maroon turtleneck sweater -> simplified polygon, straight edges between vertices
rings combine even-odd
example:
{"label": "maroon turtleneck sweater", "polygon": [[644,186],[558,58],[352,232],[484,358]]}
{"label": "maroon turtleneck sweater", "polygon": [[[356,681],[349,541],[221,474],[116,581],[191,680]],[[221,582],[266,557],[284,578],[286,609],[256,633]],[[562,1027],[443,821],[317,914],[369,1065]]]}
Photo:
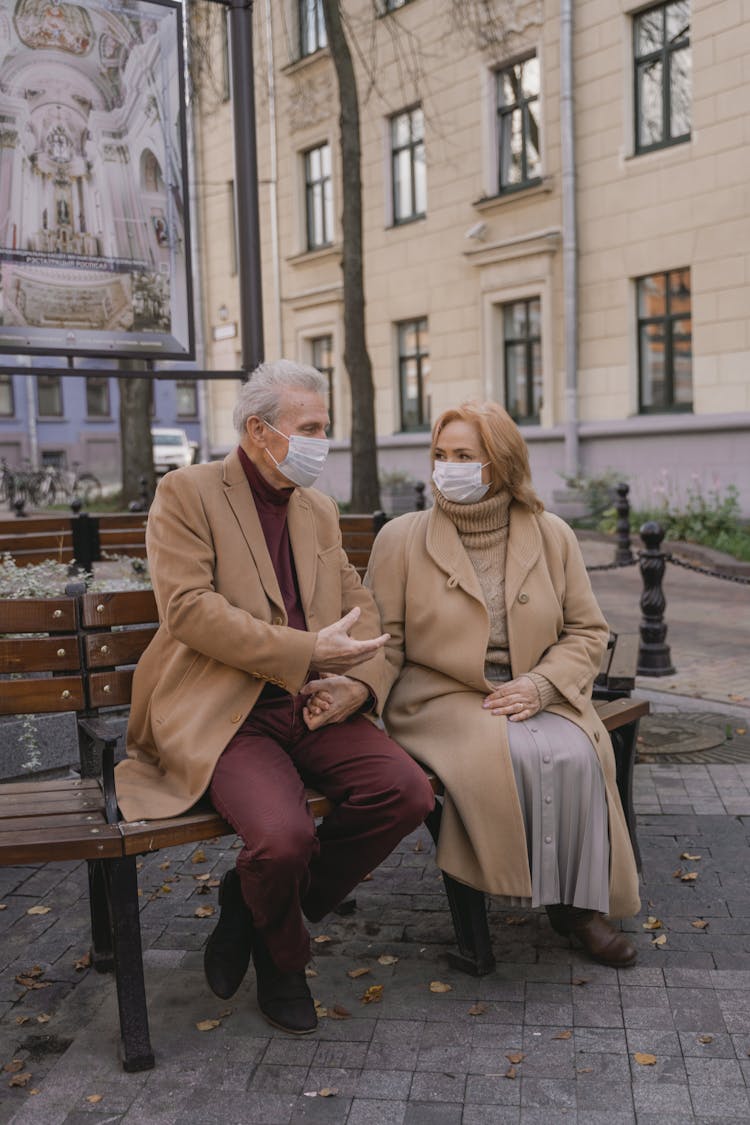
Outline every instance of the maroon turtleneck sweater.
{"label": "maroon turtleneck sweater", "polygon": [[307,626],[300,598],[297,578],[287,525],[288,505],[293,489],[285,490],[276,489],[265,480],[242,448],[238,447],[239,457],[250,487],[273,566],[279,585],[287,615],[289,627],[307,631]]}

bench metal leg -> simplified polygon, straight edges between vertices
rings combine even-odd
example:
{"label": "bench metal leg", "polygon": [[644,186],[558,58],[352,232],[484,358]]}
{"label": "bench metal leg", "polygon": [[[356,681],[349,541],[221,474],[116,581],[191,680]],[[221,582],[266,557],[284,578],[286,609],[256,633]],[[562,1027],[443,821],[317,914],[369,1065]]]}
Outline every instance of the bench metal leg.
{"label": "bench metal leg", "polygon": [[[457,881],[443,872],[444,885],[451,913],[459,952],[449,952],[448,957],[449,963],[454,967],[475,976],[485,975],[493,971],[496,963],[493,955],[486,910],[486,899],[484,893]],[[439,800],[425,822],[436,845],[438,840],[442,806]]]}
{"label": "bench metal leg", "polygon": [[114,961],[106,876],[103,861],[91,860],[88,864],[89,898],[92,942],[90,952],[91,964],[98,973],[112,972],[114,968]]}
{"label": "bench metal leg", "polygon": [[636,834],[636,816],[633,803],[633,775],[637,744],[637,737],[639,722],[635,720],[610,732],[615,758],[617,784],[633,849],[638,871],[642,870],[641,857]]}
{"label": "bench metal leg", "polygon": [[124,1068],[128,1073],[154,1068],[154,1057],[150,1042],[143,965],[135,857],[105,860],[112,933],[112,938]]}

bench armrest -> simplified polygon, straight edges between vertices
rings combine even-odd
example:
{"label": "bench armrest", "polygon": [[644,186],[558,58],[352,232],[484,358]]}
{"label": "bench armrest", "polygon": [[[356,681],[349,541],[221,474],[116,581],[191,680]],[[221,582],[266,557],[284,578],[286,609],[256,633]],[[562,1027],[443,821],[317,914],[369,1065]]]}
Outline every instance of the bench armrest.
{"label": "bench armrest", "polygon": [[108,824],[118,824],[119,818],[114,777],[114,751],[121,737],[106,720],[98,717],[90,717],[78,716],[78,726],[92,746],[101,752],[102,770],[102,785],[105,803],[105,816]]}

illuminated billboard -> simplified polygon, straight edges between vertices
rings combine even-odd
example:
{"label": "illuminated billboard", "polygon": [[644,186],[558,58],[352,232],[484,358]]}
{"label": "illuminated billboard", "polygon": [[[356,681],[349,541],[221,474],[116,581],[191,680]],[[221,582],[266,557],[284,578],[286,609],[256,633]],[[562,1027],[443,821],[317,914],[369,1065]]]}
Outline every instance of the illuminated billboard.
{"label": "illuminated billboard", "polygon": [[188,216],[182,6],[169,0],[120,0],[74,3],[45,0],[0,0],[0,352],[191,359],[194,353]]}

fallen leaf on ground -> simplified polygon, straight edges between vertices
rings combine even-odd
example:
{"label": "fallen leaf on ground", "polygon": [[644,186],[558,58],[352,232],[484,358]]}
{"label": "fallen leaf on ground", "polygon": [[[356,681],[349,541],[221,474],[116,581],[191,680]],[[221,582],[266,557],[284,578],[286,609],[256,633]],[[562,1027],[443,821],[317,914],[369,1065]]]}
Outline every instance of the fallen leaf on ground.
{"label": "fallen leaf on ground", "polygon": [[196,891],[196,894],[201,895],[207,895],[211,893],[208,884],[204,884],[199,885]]}
{"label": "fallen leaf on ground", "polygon": [[206,872],[206,873],[193,874],[193,879],[200,882],[207,881],[211,878],[210,873]]}
{"label": "fallen leaf on ground", "polygon": [[368,881],[372,881],[373,877],[372,873],[367,873],[369,874],[364,875],[362,879],[359,881],[363,882]]}
{"label": "fallen leaf on ground", "polygon": [[578,977],[572,979],[571,984],[574,986],[582,986],[588,983],[590,978],[582,978]]}
{"label": "fallen leaf on ground", "polygon": [[652,944],[656,946],[661,947],[666,944],[668,939],[666,934],[662,934],[652,939]]}
{"label": "fallen leaf on ground", "polygon": [[17,1016],[15,1019],[15,1023],[18,1025],[22,1025],[30,1021],[31,1016]]}
{"label": "fallen leaf on ground", "polygon": [[569,1040],[573,1034],[571,1030],[563,1030],[553,1037],[553,1039],[558,1040]]}
{"label": "fallen leaf on ground", "polygon": [[691,927],[702,930],[709,926],[709,921],[702,919],[698,919],[691,922]]}
{"label": "fallen leaf on ground", "polygon": [[197,1022],[195,1025],[197,1029],[202,1032],[210,1031],[220,1026],[221,1021],[218,1019],[206,1019]]}
{"label": "fallen leaf on ground", "polygon": [[696,881],[698,877],[698,872],[689,872],[681,875],[681,881],[685,882],[689,882]]}
{"label": "fallen leaf on ground", "polygon": [[31,1072],[26,1072],[20,1073],[13,1076],[8,1084],[9,1087],[25,1087],[32,1078]]}
{"label": "fallen leaf on ground", "polygon": [[33,916],[38,915],[45,915],[51,911],[51,908],[49,907],[37,905],[27,909],[26,913]]}
{"label": "fallen leaf on ground", "polygon": [[41,1094],[41,1090],[37,1088],[31,1088],[28,1092],[29,1096]]}
{"label": "fallen leaf on ground", "polygon": [[659,919],[654,916],[649,916],[646,922],[642,924],[643,929],[651,931],[661,929],[663,924]]}
{"label": "fallen leaf on ground", "polygon": [[314,1004],[315,1012],[318,1018],[324,1018],[328,1016],[328,1010],[319,1000],[315,999]]}
{"label": "fallen leaf on ground", "polygon": [[211,888],[220,887],[221,880],[217,878],[210,878],[207,884],[208,887]]}
{"label": "fallen leaf on ground", "polygon": [[359,967],[347,971],[347,976],[353,979],[357,979],[371,972],[368,967]]}
{"label": "fallen leaf on ground", "polygon": [[205,853],[202,849],[197,849],[193,854],[190,861],[194,864],[198,864],[206,862],[207,860]]}
{"label": "fallen leaf on ground", "polygon": [[435,993],[446,993],[452,990],[452,985],[439,981],[432,981],[429,985],[430,992]]}
{"label": "fallen leaf on ground", "polygon": [[171,866],[171,862],[170,860],[166,860],[159,865],[159,866],[161,870],[166,870],[170,868]]}
{"label": "fallen leaf on ground", "polygon": [[317,970],[308,966],[305,969],[305,976],[309,978],[317,977],[319,974]]}
{"label": "fallen leaf on ground", "polygon": [[714,1039],[714,1035],[705,1034],[707,1035],[702,1035],[698,1037],[697,1042],[704,1044],[710,1044]]}
{"label": "fallen leaf on ground", "polygon": [[744,702],[747,697],[737,694],[729,694],[728,697],[731,701]]}
{"label": "fallen leaf on ground", "polygon": [[37,1023],[41,1024],[45,1024],[51,1020],[51,1016],[46,1013],[41,1013],[35,1017]]}
{"label": "fallen leaf on ground", "polygon": [[640,1065],[645,1066],[651,1066],[656,1064],[657,1060],[656,1056],[652,1054],[643,1052],[636,1052],[634,1056],[635,1061]]}
{"label": "fallen leaf on ground", "polygon": [[507,1079],[515,1079],[517,1075],[517,1071],[515,1066],[510,1066],[505,1073],[504,1076]]}
{"label": "fallen leaf on ground", "polygon": [[324,1087],[317,1091],[318,1095],[325,1098],[334,1096],[339,1093],[339,1088],[335,1087]]}
{"label": "fallen leaf on ground", "polygon": [[322,944],[330,942],[332,940],[330,936],[323,934],[314,937],[313,941],[317,944]]}
{"label": "fallen leaf on ground", "polygon": [[514,1052],[510,1052],[506,1053],[506,1057],[511,1064],[516,1065],[522,1062],[525,1057],[525,1053],[518,1051]]}
{"label": "fallen leaf on ground", "polygon": [[159,888],[162,893],[167,894],[171,894],[172,888],[166,883]]}
{"label": "fallen leaf on ground", "polygon": [[384,987],[381,983],[381,985],[375,985],[368,987],[360,999],[363,1004],[378,1003],[382,1000],[382,998]]}
{"label": "fallen leaf on ground", "polygon": [[484,1014],[487,1010],[487,1005],[482,1002],[478,1002],[469,1009],[467,1014],[471,1016],[478,1016]]}
{"label": "fallen leaf on ground", "polygon": [[43,975],[45,970],[38,965],[34,965],[29,969],[22,971],[21,975],[25,977],[32,978],[37,978]]}
{"label": "fallen leaf on ground", "polygon": [[524,916],[510,915],[503,918],[505,925],[516,926],[526,925],[530,919]]}
{"label": "fallen leaf on ground", "polygon": [[198,918],[208,918],[215,914],[215,908],[212,906],[202,906],[195,909],[194,916]]}
{"label": "fallen leaf on ground", "polygon": [[0,903],[0,911],[3,911],[7,909],[7,904],[3,903]]}
{"label": "fallen leaf on ground", "polygon": [[424,846],[422,841],[418,840],[413,849],[414,853],[420,853],[424,851]]}
{"label": "fallen leaf on ground", "polygon": [[673,879],[674,878],[681,878],[683,874],[683,869],[679,866],[672,874]]}
{"label": "fallen leaf on ground", "polygon": [[36,980],[26,976],[19,975],[15,979],[17,983],[29,990],[39,990],[50,986],[50,982]]}
{"label": "fallen leaf on ground", "polygon": [[73,962],[73,966],[76,971],[83,971],[91,966],[91,957],[90,952],[87,952]]}
{"label": "fallen leaf on ground", "polygon": [[586,1067],[584,1068],[577,1068],[577,1073],[582,1074],[590,1073],[594,1072],[592,1067]]}
{"label": "fallen leaf on ground", "polygon": [[242,846],[242,840],[237,838],[231,845],[231,849],[236,850],[240,849]]}
{"label": "fallen leaf on ground", "polygon": [[702,859],[702,856],[698,854],[692,854],[688,852],[685,852],[680,855],[681,859],[689,861],[697,861]]}
{"label": "fallen leaf on ground", "polygon": [[396,956],[388,954],[382,954],[377,958],[378,964],[385,966],[391,966],[396,964],[400,959]]}
{"label": "fallen leaf on ground", "polygon": [[14,1059],[3,1066],[3,1070],[8,1073],[16,1073],[22,1070],[25,1064],[23,1060],[19,1059]]}
{"label": "fallen leaf on ground", "polygon": [[351,1012],[350,1012],[340,1004],[337,1004],[328,1010],[328,1017],[334,1019],[347,1019],[351,1018]]}
{"label": "fallen leaf on ground", "polygon": [[103,1100],[103,1095],[99,1094],[93,1094],[86,1097],[86,1101],[92,1104],[96,1104]]}

